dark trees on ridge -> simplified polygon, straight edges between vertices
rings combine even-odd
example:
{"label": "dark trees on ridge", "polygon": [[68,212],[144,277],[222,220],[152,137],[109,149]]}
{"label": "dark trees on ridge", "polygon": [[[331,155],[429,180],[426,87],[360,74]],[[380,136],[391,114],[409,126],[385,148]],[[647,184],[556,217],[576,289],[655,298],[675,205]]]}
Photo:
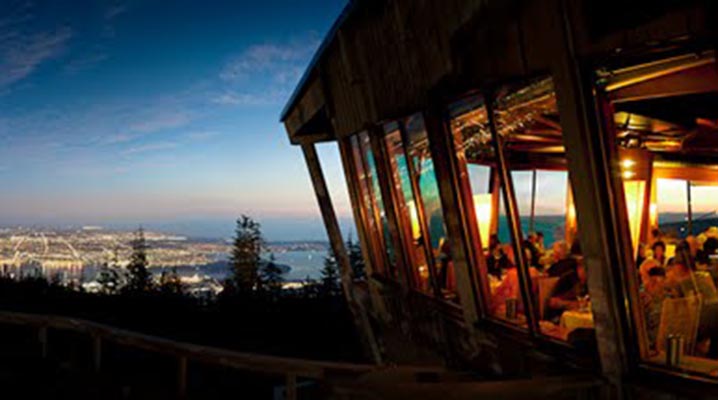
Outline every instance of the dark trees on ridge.
{"label": "dark trees on ridge", "polygon": [[128,277],[127,283],[124,289],[128,292],[145,292],[153,289],[153,283],[151,274],[148,270],[148,264],[147,253],[148,247],[145,239],[144,230],[140,227],[135,234],[135,238],[131,241],[132,252],[129,263],[127,267]]}
{"label": "dark trees on ridge", "polygon": [[264,240],[261,232],[261,228],[260,224],[247,215],[242,215],[237,221],[234,239],[229,261],[231,276],[225,281],[225,291],[248,294],[260,285],[260,276],[259,272],[261,252],[264,247]]}

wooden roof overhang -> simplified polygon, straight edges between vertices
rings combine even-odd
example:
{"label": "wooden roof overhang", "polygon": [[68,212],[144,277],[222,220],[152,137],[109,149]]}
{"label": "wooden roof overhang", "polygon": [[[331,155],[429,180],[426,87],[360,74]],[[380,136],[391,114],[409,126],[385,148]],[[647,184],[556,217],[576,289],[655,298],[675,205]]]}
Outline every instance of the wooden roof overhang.
{"label": "wooden roof overhang", "polygon": [[614,0],[599,2],[584,0],[568,2],[537,0],[452,0],[441,2],[426,0],[352,0],[324,41],[281,116],[292,142],[332,140],[353,134],[379,122],[399,118],[424,109],[438,100],[447,102],[472,90],[518,78],[550,72],[557,58],[556,32],[569,23],[577,56],[596,64],[644,57],[646,52],[634,53],[631,49],[683,47],[688,43],[711,38],[715,29],[705,2],[698,0],[665,1],[635,0],[629,2]]}

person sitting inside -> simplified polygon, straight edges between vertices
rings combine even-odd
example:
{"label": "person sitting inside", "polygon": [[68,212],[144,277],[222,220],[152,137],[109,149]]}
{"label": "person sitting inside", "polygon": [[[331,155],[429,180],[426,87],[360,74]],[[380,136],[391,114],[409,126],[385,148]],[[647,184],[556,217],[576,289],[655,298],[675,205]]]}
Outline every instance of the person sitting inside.
{"label": "person sitting inside", "polygon": [[[516,267],[513,249],[509,246],[505,246],[504,250],[507,262],[507,267],[505,270],[505,275],[492,297],[491,306],[491,313],[497,315],[503,315],[505,312],[506,299],[518,299],[517,310],[518,314],[523,314],[524,310],[523,297],[521,291],[518,274],[518,268]],[[535,268],[530,267],[529,273],[532,283],[539,274]]]}
{"label": "person sitting inside", "polygon": [[665,270],[665,283],[666,291],[670,296],[675,298],[691,296],[697,294],[697,292],[692,274],[692,272],[682,257],[677,256],[670,261],[669,264]]}
{"label": "person sitting inside", "polygon": [[706,263],[710,263],[710,257],[718,254],[718,227],[713,226],[708,229],[705,233],[706,239],[703,245],[703,250],[704,256]]}
{"label": "person sitting inside", "polygon": [[556,241],[552,247],[552,263],[548,271],[548,275],[552,277],[560,277],[568,273],[575,273],[576,267],[576,260],[572,257],[568,257],[568,249],[566,243],[563,241]]}
{"label": "person sitting inside", "polygon": [[496,234],[492,234],[489,239],[489,250],[486,258],[488,273],[499,279],[501,279],[504,270],[506,270],[509,266],[509,260]]}
{"label": "person sitting inside", "polygon": [[536,243],[537,239],[536,235],[532,233],[528,237],[523,243],[523,247],[526,254],[526,258],[530,266],[539,267],[539,260],[540,256],[537,246],[536,248]]}
{"label": "person sitting inside", "polygon": [[654,259],[647,259],[640,267],[639,272],[641,280],[641,288],[640,297],[641,303],[644,313],[646,328],[650,347],[655,350],[656,341],[660,324],[661,315],[663,302],[666,297],[666,287],[665,289],[666,274],[665,269]]}
{"label": "person sitting inside", "polygon": [[652,244],[653,257],[658,263],[661,267],[665,266],[667,261],[666,258],[666,244],[662,241],[657,241]]}
{"label": "person sitting inside", "polygon": [[581,307],[579,299],[584,297],[588,294],[586,269],[584,265],[582,257],[575,257],[576,266],[573,272],[566,273],[560,277],[548,301],[545,319],[558,323],[558,319],[565,310],[575,310]]}
{"label": "person sitting inside", "polygon": [[537,230],[536,235],[536,242],[535,244],[540,256],[543,256],[545,252],[544,241],[544,236],[543,232]]}

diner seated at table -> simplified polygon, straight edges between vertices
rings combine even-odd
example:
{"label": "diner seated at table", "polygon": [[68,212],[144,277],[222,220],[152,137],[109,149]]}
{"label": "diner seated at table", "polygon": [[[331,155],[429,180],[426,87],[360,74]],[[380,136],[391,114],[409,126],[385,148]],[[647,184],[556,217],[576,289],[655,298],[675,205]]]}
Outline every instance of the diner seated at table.
{"label": "diner seated at table", "polygon": [[547,274],[552,277],[560,277],[568,273],[574,273],[576,269],[576,261],[574,257],[569,257],[568,251],[568,247],[565,241],[557,241],[552,245],[551,264],[547,271]]}
{"label": "diner seated at table", "polygon": [[671,260],[665,270],[666,279],[665,283],[667,294],[672,297],[685,297],[697,294],[697,290],[695,286],[695,280],[691,270],[687,265],[682,256],[677,256]]}
{"label": "diner seated at table", "polygon": [[653,255],[653,259],[661,266],[665,266],[667,262],[666,255],[666,246],[665,242],[661,241],[655,241],[651,247]]}
{"label": "diner seated at table", "polygon": [[663,303],[666,297],[666,289],[665,285],[666,279],[666,273],[664,268],[653,258],[649,258],[642,263],[639,269],[640,280],[641,282],[640,297],[650,349],[655,350],[660,322]]}
{"label": "diner seated at table", "polygon": [[566,273],[561,276],[549,298],[545,315],[545,319],[557,323],[562,313],[567,310],[578,310],[587,306],[586,301],[581,301],[588,295],[586,269],[581,257],[574,258],[576,263],[574,270]]}
{"label": "diner seated at table", "polygon": [[509,260],[505,251],[498,237],[496,234],[492,234],[489,239],[489,244],[487,256],[486,255],[488,273],[498,279],[502,279],[503,271],[507,269],[509,264]]}
{"label": "diner seated at table", "polygon": [[[506,299],[518,299],[517,310],[518,314],[524,314],[524,304],[519,282],[518,271],[515,262],[514,253],[512,247],[508,245],[503,248],[507,262],[507,267],[504,272],[501,282],[496,289],[492,296],[491,303],[491,308],[492,314],[501,315],[505,312]],[[531,280],[540,274],[536,269],[530,266],[529,273]]]}

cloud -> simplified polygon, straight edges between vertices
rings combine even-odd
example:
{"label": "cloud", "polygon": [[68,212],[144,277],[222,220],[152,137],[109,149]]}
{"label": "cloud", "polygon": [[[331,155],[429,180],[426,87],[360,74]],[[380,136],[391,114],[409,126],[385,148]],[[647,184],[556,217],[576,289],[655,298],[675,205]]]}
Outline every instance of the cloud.
{"label": "cloud", "polygon": [[168,129],[181,127],[187,125],[191,120],[190,116],[186,113],[182,111],[167,111],[149,115],[143,120],[132,124],[129,128],[133,131],[141,133],[152,133]]}
{"label": "cloud", "polygon": [[320,42],[318,36],[314,33],[308,33],[299,38],[294,38],[284,42],[262,43],[249,46],[237,56],[230,59],[221,69],[219,73],[219,78],[222,82],[223,88],[221,93],[215,94],[211,101],[215,104],[229,106],[268,105],[281,103],[289,94],[297,82]]}
{"label": "cloud", "polygon": [[157,142],[153,143],[149,143],[131,147],[123,151],[122,154],[127,155],[131,155],[143,153],[154,152],[154,153],[161,152],[165,150],[170,150],[178,147],[178,144],[175,142]]}
{"label": "cloud", "polygon": [[63,53],[72,35],[72,30],[64,26],[53,31],[25,33],[10,24],[0,27],[0,87],[8,86],[22,80],[30,75],[42,64],[57,57]]}
{"label": "cloud", "polygon": [[109,54],[98,52],[100,53],[93,53],[80,57],[73,59],[69,63],[65,65],[64,69],[66,73],[75,74],[87,70],[91,69],[109,58]]}
{"label": "cloud", "polygon": [[104,16],[106,20],[111,20],[122,14],[126,13],[128,10],[128,8],[126,4],[119,3],[111,6],[107,9]]}
{"label": "cloud", "polygon": [[202,141],[211,139],[216,137],[220,135],[220,132],[214,131],[198,131],[196,132],[191,132],[186,135],[186,139],[194,141]]}

